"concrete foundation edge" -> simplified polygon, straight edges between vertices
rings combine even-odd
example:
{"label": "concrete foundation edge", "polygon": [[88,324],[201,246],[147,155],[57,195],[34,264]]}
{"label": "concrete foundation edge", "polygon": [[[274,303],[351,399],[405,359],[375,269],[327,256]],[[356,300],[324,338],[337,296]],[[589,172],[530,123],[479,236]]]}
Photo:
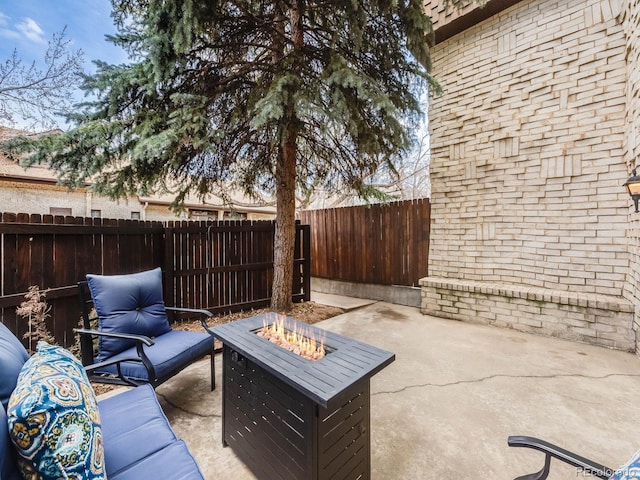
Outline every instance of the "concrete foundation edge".
{"label": "concrete foundation edge", "polygon": [[311,280],[311,289],[316,292],[382,301],[395,304],[420,308],[421,304],[421,290],[419,287],[401,286],[388,286],[382,285],[364,284],[312,277]]}

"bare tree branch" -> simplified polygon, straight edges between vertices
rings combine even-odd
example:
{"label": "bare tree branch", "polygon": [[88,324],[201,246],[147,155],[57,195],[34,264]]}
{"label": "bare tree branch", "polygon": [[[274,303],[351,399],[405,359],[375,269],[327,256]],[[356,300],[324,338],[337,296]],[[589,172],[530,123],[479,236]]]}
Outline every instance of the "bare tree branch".
{"label": "bare tree branch", "polygon": [[54,128],[58,122],[55,116],[63,116],[71,111],[73,103],[73,94],[75,87],[80,85],[83,73],[83,52],[79,50],[69,51],[70,40],[65,38],[66,27],[59,33],[54,34],[44,55],[44,65],[41,69],[35,61],[30,64],[25,64],[15,49],[11,56],[0,65],[0,122],[14,126],[19,123],[28,128]]}

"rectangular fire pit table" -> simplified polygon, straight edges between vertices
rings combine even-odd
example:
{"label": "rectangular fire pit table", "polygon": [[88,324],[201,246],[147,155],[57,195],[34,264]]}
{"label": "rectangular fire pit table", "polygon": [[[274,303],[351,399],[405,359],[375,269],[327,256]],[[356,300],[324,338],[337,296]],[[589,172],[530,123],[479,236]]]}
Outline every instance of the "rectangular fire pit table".
{"label": "rectangular fire pit table", "polygon": [[[370,478],[370,378],[393,361],[396,356],[392,353],[347,337],[297,322],[319,339],[324,339],[327,355],[316,361],[308,360],[257,335],[265,323],[270,325],[282,315],[267,313],[211,328],[214,336],[223,342],[223,416],[222,439],[253,472],[259,479],[322,480],[327,479],[364,480]],[[286,317],[284,325],[287,329],[296,320]]]}

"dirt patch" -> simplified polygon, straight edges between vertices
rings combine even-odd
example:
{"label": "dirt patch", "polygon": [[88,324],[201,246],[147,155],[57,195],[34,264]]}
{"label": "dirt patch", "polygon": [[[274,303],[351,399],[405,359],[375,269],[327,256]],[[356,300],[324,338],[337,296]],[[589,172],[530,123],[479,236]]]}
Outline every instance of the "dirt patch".
{"label": "dirt patch", "polygon": [[[305,323],[312,324],[344,313],[344,310],[340,308],[318,304],[313,302],[294,303],[293,309],[286,315]],[[227,323],[244,318],[272,311],[268,308],[247,311],[215,316],[207,321],[210,327]],[[181,320],[173,324],[173,328],[188,331],[197,331],[202,332],[203,328],[199,320]],[[97,396],[108,392],[119,386],[114,385],[92,382],[93,388]]]}
{"label": "dirt patch", "polygon": [[[312,324],[344,313],[344,310],[340,308],[318,304],[314,302],[306,302],[294,304],[293,308],[287,315],[297,320],[305,323]],[[213,326],[272,311],[268,308],[262,309],[253,309],[249,311],[239,312],[215,316],[207,321],[209,326]],[[175,328],[190,331],[202,331],[202,327],[199,320],[178,321],[172,326]]]}

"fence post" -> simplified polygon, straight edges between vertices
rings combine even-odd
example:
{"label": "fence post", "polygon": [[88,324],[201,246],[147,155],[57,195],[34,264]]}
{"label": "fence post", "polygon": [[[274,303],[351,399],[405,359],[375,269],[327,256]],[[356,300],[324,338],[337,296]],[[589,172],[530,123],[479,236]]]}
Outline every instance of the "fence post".
{"label": "fence post", "polygon": [[175,272],[174,257],[174,237],[173,221],[164,228],[163,244],[164,242],[163,257],[161,268],[164,273],[164,297],[165,303],[169,306],[175,306],[175,287],[174,276]]}
{"label": "fence post", "polygon": [[303,251],[303,279],[304,301],[310,301],[311,279],[311,271],[310,273],[311,265],[311,227],[308,225],[302,225],[302,234],[303,241],[302,245]]}

